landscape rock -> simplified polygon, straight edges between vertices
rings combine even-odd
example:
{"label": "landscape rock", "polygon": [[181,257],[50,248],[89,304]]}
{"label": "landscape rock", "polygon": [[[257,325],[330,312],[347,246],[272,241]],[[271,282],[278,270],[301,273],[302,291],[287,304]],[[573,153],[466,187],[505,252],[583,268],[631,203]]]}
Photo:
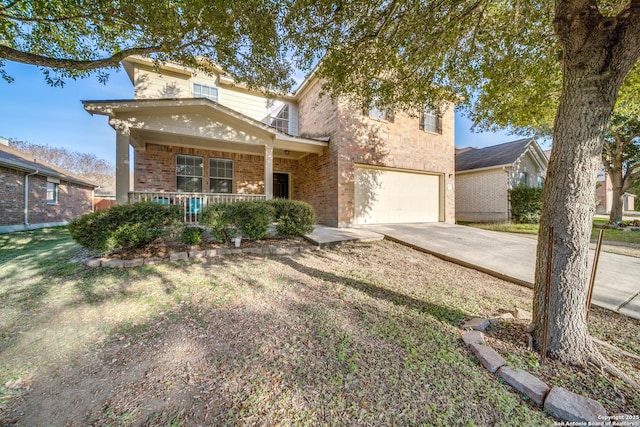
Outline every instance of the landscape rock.
{"label": "landscape rock", "polygon": [[86,261],[85,260],[85,265],[88,267],[100,267],[102,262],[102,258],[93,258]]}
{"label": "landscape rock", "polygon": [[462,326],[463,329],[468,329],[470,328],[477,331],[484,331],[489,325],[489,321],[486,319],[476,318],[472,318],[464,324]]}
{"label": "landscape rock", "polygon": [[123,260],[115,259],[106,259],[101,262],[102,267],[123,268],[124,266],[124,262]]}
{"label": "landscape rock", "polygon": [[512,313],[515,318],[519,320],[532,320],[532,313],[528,311],[519,308],[515,308]]}
{"label": "landscape rock", "polygon": [[153,265],[161,263],[165,260],[164,259],[159,257],[152,257],[144,259],[144,265]]}
{"label": "landscape rock", "polygon": [[506,321],[511,321],[515,320],[515,318],[512,313],[503,313],[498,316],[489,320],[491,324],[495,324]]}
{"label": "landscape rock", "polygon": [[203,250],[199,251],[192,251],[188,252],[188,257],[191,258],[203,258],[207,256],[206,250]]}
{"label": "landscape rock", "polygon": [[174,252],[176,253],[171,253],[169,258],[171,262],[172,261],[180,260],[184,260],[188,259],[188,253],[186,252]]}
{"label": "landscape rock", "polygon": [[505,359],[500,356],[497,352],[490,347],[485,345],[479,344],[471,344],[470,346],[474,354],[479,360],[484,367],[491,372],[494,373],[501,367],[506,363]]}
{"label": "landscape rock", "polygon": [[466,345],[477,344],[484,344],[484,340],[483,335],[480,331],[466,331],[462,333],[462,338]]}
{"label": "landscape rock", "polygon": [[209,249],[205,251],[207,257],[214,257],[219,255],[217,249]]}
{"label": "landscape rock", "polygon": [[602,404],[592,399],[581,396],[561,387],[553,387],[549,393],[544,403],[544,409],[555,417],[565,421],[574,422],[584,422],[601,423],[607,419],[607,414],[605,409]]}
{"label": "landscape rock", "polygon": [[258,247],[254,247],[252,248],[247,248],[243,249],[243,252],[247,254],[262,254],[263,252],[262,248]]}
{"label": "landscape rock", "polygon": [[550,390],[549,386],[539,379],[526,371],[513,369],[507,366],[502,366],[498,373],[500,377],[504,379],[505,382],[521,393],[526,395],[535,403],[539,406],[543,405],[546,396]]}
{"label": "landscape rock", "polygon": [[136,259],[128,260],[124,260],[124,267],[127,268],[142,266],[144,263],[144,259],[142,258],[138,258]]}

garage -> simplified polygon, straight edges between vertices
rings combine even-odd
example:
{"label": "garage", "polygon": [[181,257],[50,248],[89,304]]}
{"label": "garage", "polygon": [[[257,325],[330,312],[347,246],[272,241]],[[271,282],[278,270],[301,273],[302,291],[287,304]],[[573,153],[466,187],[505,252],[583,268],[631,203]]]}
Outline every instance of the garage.
{"label": "garage", "polygon": [[440,175],[393,169],[362,166],[356,166],[354,172],[355,210],[354,220],[356,224],[410,223],[422,222],[437,222],[441,220],[441,183]]}

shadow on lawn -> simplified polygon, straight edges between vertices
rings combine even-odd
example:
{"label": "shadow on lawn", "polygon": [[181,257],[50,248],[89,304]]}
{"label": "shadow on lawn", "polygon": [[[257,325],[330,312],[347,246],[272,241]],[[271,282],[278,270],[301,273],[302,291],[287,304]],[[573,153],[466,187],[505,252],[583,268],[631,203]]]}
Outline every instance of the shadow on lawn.
{"label": "shadow on lawn", "polygon": [[400,293],[390,290],[367,281],[337,275],[330,272],[306,266],[301,264],[291,257],[284,257],[278,259],[281,263],[309,276],[316,277],[326,281],[347,286],[362,292],[376,299],[380,299],[427,314],[442,322],[458,327],[468,315],[459,309],[453,309],[440,305],[431,303]]}

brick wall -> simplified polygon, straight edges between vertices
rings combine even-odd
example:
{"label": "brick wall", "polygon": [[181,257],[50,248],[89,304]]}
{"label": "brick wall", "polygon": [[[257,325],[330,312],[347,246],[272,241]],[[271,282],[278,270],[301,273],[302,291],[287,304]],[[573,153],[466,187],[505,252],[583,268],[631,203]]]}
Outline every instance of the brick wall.
{"label": "brick wall", "polygon": [[508,201],[509,174],[501,169],[459,174],[456,177],[456,216],[458,221],[483,222],[504,222],[509,220]]}
{"label": "brick wall", "polygon": [[301,159],[298,166],[299,172],[296,181],[296,198],[307,202],[313,206],[316,213],[316,218],[318,223],[334,226],[338,226],[338,159],[339,153],[335,138],[338,132],[338,112],[336,104],[327,96],[320,96],[321,90],[321,84],[316,80],[299,100],[299,128],[300,136],[307,137],[320,137],[329,136],[331,139],[328,147],[323,154],[311,154]]}
{"label": "brick wall", "polygon": [[340,129],[334,141],[339,147],[339,213],[338,222],[340,226],[351,226],[354,219],[354,163],[373,165],[431,173],[440,175],[443,182],[444,193],[442,197],[443,201],[444,221],[451,223],[455,222],[454,163],[454,114],[452,105],[444,111],[442,122],[442,134],[427,132],[419,129],[419,117],[396,111],[393,122],[373,119],[363,115],[360,110],[342,102],[340,106]]}
{"label": "brick wall", "polygon": [[[40,175],[31,175],[29,179],[29,224],[37,224],[67,222],[93,210],[92,201],[92,188],[69,182],[61,181],[58,187],[58,204],[48,204],[46,199],[47,195],[47,177]],[[20,225],[24,224],[24,189],[25,173],[0,167],[0,180],[3,184],[2,189],[2,197],[0,201],[0,225],[5,226]]]}
{"label": "brick wall", "polygon": [[[172,192],[176,191],[176,156],[179,154],[203,157],[204,172],[203,181],[203,192],[209,192],[209,158],[221,158],[233,160],[234,174],[233,193],[246,194],[264,194],[264,155],[246,154],[154,144],[147,144],[146,151],[136,151],[134,161],[134,191],[163,191]],[[298,161],[293,159],[275,157],[273,161],[273,172],[287,172],[292,173],[292,198],[296,193],[296,182],[295,175],[298,169]]]}
{"label": "brick wall", "polygon": [[0,225],[10,225],[23,224],[24,220],[24,173],[16,170],[0,167],[0,179],[2,195],[0,198]]}

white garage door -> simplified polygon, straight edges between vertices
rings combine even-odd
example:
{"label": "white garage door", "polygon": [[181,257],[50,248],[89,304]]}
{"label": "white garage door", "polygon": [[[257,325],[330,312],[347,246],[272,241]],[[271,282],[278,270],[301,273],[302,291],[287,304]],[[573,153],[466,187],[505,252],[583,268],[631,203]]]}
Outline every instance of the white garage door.
{"label": "white garage door", "polygon": [[438,175],[432,175],[391,170],[356,167],[354,172],[355,182],[355,224],[366,224],[428,222],[437,222],[440,218],[440,180]]}

